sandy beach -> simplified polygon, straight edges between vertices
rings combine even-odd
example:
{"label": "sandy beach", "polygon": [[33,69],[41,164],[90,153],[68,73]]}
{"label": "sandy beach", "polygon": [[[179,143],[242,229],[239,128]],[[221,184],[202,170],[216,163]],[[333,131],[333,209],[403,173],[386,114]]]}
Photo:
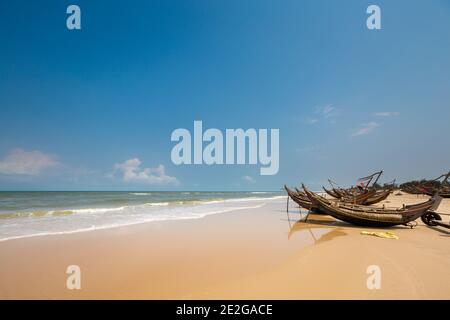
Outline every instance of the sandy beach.
{"label": "sandy beach", "polygon": [[[70,234],[33,237],[0,242],[0,299],[7,299],[259,299],[450,299],[450,267],[449,232],[442,228],[430,228],[419,221],[417,228],[399,227],[384,229],[359,228],[339,221],[327,216],[310,215],[307,223],[300,221],[299,210],[290,201],[290,213],[286,214],[286,199],[269,200],[260,208],[228,212],[197,219],[143,223],[132,226]],[[393,193],[381,204],[395,206],[423,201],[428,197]],[[78,265],[81,269],[81,290],[68,290],[66,286],[68,265]],[[372,265],[380,266],[381,274],[381,289],[367,289],[367,268]],[[396,240],[363,235],[361,231],[392,231],[400,238]],[[450,215],[450,200],[444,199],[438,211]],[[444,222],[450,217],[443,215]]]}
{"label": "sandy beach", "polygon": [[[0,300],[12,301],[14,313],[17,309],[15,300],[84,300],[131,300],[151,300],[169,315],[206,317],[213,314],[254,317],[276,315],[276,305],[290,305],[296,313],[283,306],[277,309],[302,316],[301,300],[412,300],[450,300],[450,144],[449,137],[450,101],[450,0],[414,1],[229,1],[2,1],[0,16],[2,34],[0,80]],[[239,300],[231,310],[218,300]],[[145,306],[151,316],[160,310]],[[262,300],[254,306],[242,300]],[[293,303],[275,303],[271,300],[293,300]],[[386,318],[391,313],[380,308]]]}

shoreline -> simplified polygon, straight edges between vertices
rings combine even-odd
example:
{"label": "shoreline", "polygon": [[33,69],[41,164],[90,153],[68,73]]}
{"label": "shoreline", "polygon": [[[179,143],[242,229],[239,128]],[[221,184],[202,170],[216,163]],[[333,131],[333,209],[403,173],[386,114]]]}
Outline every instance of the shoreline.
{"label": "shoreline", "polygon": [[[21,235],[4,238],[0,238],[0,243],[2,242],[28,238],[70,234],[89,232],[125,227],[154,222],[163,221],[170,221],[196,219],[201,219],[211,215],[243,210],[258,208],[264,204],[244,207],[219,208],[214,211],[208,211],[203,213],[198,216],[191,216],[185,217],[181,216],[167,217],[156,219],[150,214],[145,221],[138,221],[122,222],[121,224],[100,226],[63,231],[51,231],[25,235]],[[69,212],[84,211],[88,210],[93,211],[109,211],[111,212],[133,207],[149,205],[152,207],[177,208],[185,208],[198,207],[216,204],[221,204],[243,202],[255,202],[274,201],[286,197],[281,195],[267,198],[257,197],[250,197],[208,200],[203,200],[193,201],[197,203],[188,205],[175,200],[173,204],[166,201],[167,205],[161,205],[161,202],[151,203],[144,202],[140,204],[107,208],[88,208],[66,209],[57,210],[55,209],[45,209],[46,212]],[[39,219],[39,217],[33,217],[30,216],[18,218],[20,219],[33,218]],[[30,214],[33,212],[27,212]],[[47,217],[45,215],[41,217]]]}
{"label": "shoreline", "polygon": [[143,224],[171,221],[194,220],[206,218],[208,216],[243,210],[254,209],[261,207],[259,205],[254,207],[249,207],[235,208],[226,210],[219,212],[214,212],[198,217],[178,217],[170,219],[156,220],[138,222],[134,222],[126,224],[98,227],[69,231],[65,231],[57,232],[26,235],[8,238],[0,239],[0,243],[3,242],[24,239],[32,238],[37,237],[44,237],[69,235],[73,234],[99,231],[120,228],[125,228]]}
{"label": "shoreline", "polygon": [[[448,232],[435,230],[426,226],[420,221],[415,229],[400,227],[384,229],[360,228],[336,220],[328,216],[310,215],[308,223],[300,222],[298,211],[291,202],[289,217],[286,213],[286,198],[270,202],[259,208],[210,215],[200,219],[155,221],[126,227],[68,234],[17,239],[0,243],[0,299],[262,299],[450,299],[450,253],[448,249]],[[379,265],[382,272],[381,290],[369,290],[366,285],[368,265]],[[66,270],[69,265],[79,265],[81,270],[81,290],[67,290],[66,285],[67,277]],[[390,231],[399,236],[399,240],[385,239],[359,234],[363,231]],[[409,196],[389,196],[389,203],[397,202]],[[449,202],[445,200],[444,209],[450,209]],[[422,201],[414,196],[408,201]]]}

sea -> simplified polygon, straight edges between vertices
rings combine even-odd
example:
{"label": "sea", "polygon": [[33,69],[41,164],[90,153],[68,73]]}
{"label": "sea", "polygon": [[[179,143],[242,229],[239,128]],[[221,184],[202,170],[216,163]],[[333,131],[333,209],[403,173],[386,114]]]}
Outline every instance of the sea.
{"label": "sea", "polygon": [[198,219],[210,215],[246,209],[262,207],[266,202],[285,197],[282,192],[61,192],[57,192],[0,192],[0,241],[29,237],[80,232],[124,226],[155,221],[190,219]]}

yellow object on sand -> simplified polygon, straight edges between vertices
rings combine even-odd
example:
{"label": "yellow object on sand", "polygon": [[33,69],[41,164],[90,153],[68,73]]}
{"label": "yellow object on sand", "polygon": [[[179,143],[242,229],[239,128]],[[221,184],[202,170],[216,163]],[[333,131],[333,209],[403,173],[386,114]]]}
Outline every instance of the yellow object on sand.
{"label": "yellow object on sand", "polygon": [[384,238],[390,239],[394,239],[398,240],[399,238],[398,236],[391,232],[375,232],[361,231],[361,234],[364,235],[369,235]]}

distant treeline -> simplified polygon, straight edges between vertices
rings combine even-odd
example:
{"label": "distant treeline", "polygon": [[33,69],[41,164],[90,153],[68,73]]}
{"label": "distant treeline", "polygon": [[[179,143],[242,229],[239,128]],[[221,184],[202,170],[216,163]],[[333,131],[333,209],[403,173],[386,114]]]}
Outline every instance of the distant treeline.
{"label": "distant treeline", "polygon": [[395,189],[398,188],[398,184],[394,183],[386,183],[382,185],[380,184],[376,183],[372,186],[376,189],[383,189],[387,188],[394,187]]}
{"label": "distant treeline", "polygon": [[426,184],[428,186],[436,188],[440,188],[441,186],[441,182],[439,181],[434,181],[423,179],[421,180],[416,180],[407,182],[400,184],[399,188],[404,188],[417,186]]}
{"label": "distant treeline", "polygon": [[375,189],[381,189],[394,186],[393,187],[396,189],[400,188],[400,189],[417,186],[425,184],[428,186],[436,188],[440,188],[442,183],[439,181],[434,181],[423,179],[421,180],[416,180],[405,182],[401,184],[400,185],[396,183],[392,184],[386,184],[386,183],[382,185],[377,183],[374,186]]}

